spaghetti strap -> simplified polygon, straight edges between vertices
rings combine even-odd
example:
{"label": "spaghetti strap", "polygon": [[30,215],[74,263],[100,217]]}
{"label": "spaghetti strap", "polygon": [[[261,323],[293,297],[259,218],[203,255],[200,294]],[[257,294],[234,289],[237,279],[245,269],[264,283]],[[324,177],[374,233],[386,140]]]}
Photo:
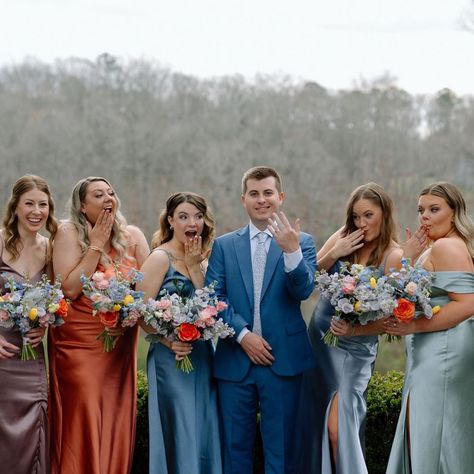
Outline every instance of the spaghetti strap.
{"label": "spaghetti strap", "polygon": [[400,245],[396,245],[398,246],[394,246],[391,250],[390,249],[387,253],[380,267],[381,270],[384,275],[387,261],[391,254],[396,250],[401,248],[401,246]]}
{"label": "spaghetti strap", "polygon": [[170,266],[172,263],[174,259],[175,261],[175,258],[170,252],[165,249],[161,248],[154,248],[151,253],[153,253],[157,251],[161,251],[165,253],[167,255],[169,262]]}

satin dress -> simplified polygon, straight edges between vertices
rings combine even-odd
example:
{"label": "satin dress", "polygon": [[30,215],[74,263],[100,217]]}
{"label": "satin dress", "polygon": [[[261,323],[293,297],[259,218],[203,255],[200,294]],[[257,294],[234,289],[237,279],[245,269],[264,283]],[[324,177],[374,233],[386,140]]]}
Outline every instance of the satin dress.
{"label": "satin dress", "polygon": [[[82,294],[77,299],[71,302],[66,322],[63,326],[51,329],[49,337],[51,449],[51,474],[127,474],[131,471],[135,438],[136,408],[136,355],[138,340],[138,326],[127,329],[123,336],[119,337],[115,347],[111,352],[104,352],[102,342],[96,337],[104,328],[97,317],[92,316],[91,301]],[[132,265],[123,260],[119,268],[123,275],[127,275]],[[104,271],[103,267],[99,265],[96,270]]]}
{"label": "satin dress", "polygon": [[[222,474],[218,418],[215,386],[212,377],[212,346],[210,342],[195,341],[190,355],[194,368],[188,375],[176,368],[175,354],[159,342],[150,344],[147,362],[149,426],[150,474]],[[184,296],[192,295],[194,288],[191,281],[172,267],[171,262],[160,290],[167,289],[170,294],[178,292]]]}
{"label": "satin dress", "polygon": [[[338,347],[327,346],[322,339],[329,327],[335,311],[327,299],[320,298],[315,308],[308,327],[308,333],[315,355],[316,367],[303,374],[302,387],[298,420],[299,431],[296,448],[300,462],[299,472],[307,474],[332,474],[330,447],[327,425],[330,406],[334,396],[338,392],[338,425],[337,474],[368,474],[365,459],[365,423],[367,408],[366,397],[368,384],[373,372],[378,346],[378,336],[357,336],[348,338],[340,337]],[[330,273],[339,271],[340,263],[338,262],[331,268]],[[383,274],[383,266],[379,269]]]}
{"label": "satin dress", "polygon": [[[387,474],[470,474],[474,472],[474,318],[471,318],[448,330],[428,333],[418,333],[406,337],[407,365],[406,369],[401,411],[387,469]],[[474,274],[465,272],[452,272],[435,272],[435,278],[433,282],[432,305],[444,305],[450,301],[448,293],[474,293]],[[409,447],[407,433],[407,412],[409,406]]]}
{"label": "satin dress", "polygon": [[[38,358],[34,360],[22,361],[19,355],[15,355],[12,359],[0,359],[0,472],[20,474],[49,474],[49,454],[48,415],[47,411],[48,397],[47,379],[43,343],[36,347]],[[21,348],[22,344],[22,337],[20,332],[13,328],[9,329],[0,327],[0,334],[9,342]],[[0,258],[0,274],[4,272],[11,276],[18,281],[24,281],[23,277],[14,270]],[[46,271],[46,265],[38,274],[29,279],[32,283],[38,282]],[[0,295],[5,292],[5,280],[0,275]]]}

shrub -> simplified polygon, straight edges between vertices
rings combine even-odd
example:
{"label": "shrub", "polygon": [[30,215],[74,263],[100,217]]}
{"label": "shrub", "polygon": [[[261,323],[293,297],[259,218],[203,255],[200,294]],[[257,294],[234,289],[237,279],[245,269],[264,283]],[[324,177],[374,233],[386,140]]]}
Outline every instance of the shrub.
{"label": "shrub", "polygon": [[149,466],[148,423],[148,388],[146,374],[140,370],[138,371],[137,388],[137,418],[136,439],[132,472],[134,474],[144,474],[148,473]]}
{"label": "shrub", "polygon": [[375,372],[369,384],[367,398],[368,410],[366,424],[366,458],[368,470],[370,474],[383,474],[385,473],[392,442],[394,436],[400,410],[402,389],[403,385],[403,372],[391,371],[384,374]]}
{"label": "shrub", "polygon": [[[385,374],[375,372],[369,384],[367,398],[368,410],[366,424],[366,457],[369,474],[384,474],[387,463],[400,409],[403,380],[403,372],[392,371]],[[139,371],[137,389],[137,432],[133,467],[132,474],[148,474],[148,393],[146,377],[144,371]],[[261,439],[257,430],[257,438],[255,450],[254,469],[255,474],[263,473],[263,453]]]}

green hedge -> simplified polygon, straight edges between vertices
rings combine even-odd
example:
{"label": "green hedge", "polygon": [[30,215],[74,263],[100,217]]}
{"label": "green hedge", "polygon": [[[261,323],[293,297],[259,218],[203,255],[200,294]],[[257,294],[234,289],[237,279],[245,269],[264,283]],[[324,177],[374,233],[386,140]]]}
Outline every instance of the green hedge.
{"label": "green hedge", "polygon": [[[400,408],[403,379],[403,372],[390,371],[385,374],[375,372],[369,384],[367,400],[368,404],[368,410],[366,426],[366,454],[369,474],[384,474],[396,425]],[[146,474],[148,470],[148,425],[147,408],[148,394],[146,377],[142,370],[138,374],[137,399],[137,432],[134,461],[132,474]],[[263,473],[262,447],[260,437],[258,437],[255,450],[255,474]]]}

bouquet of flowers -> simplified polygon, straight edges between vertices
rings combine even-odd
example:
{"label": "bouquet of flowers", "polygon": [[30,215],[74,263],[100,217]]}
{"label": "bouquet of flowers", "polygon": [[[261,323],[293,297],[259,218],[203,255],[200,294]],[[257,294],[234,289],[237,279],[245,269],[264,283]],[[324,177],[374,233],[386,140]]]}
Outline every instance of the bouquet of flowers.
{"label": "bouquet of flowers", "polygon": [[[218,313],[226,309],[228,304],[217,299],[214,289],[215,282],[207,287],[196,289],[193,295],[189,297],[180,296],[179,292],[171,294],[165,289],[161,291],[158,300],[150,299],[147,304],[147,310],[144,317],[144,322],[155,329],[156,333],[147,336],[147,341],[156,342],[158,337],[164,337],[171,341],[192,342],[198,340],[209,340],[228,337],[234,335],[234,330],[224,323],[222,318],[218,318]],[[185,373],[189,373],[194,369],[190,356],[186,356],[181,360],[176,361],[176,367]]]}
{"label": "bouquet of flowers", "polygon": [[5,273],[1,275],[6,279],[5,287],[8,291],[0,297],[0,326],[9,328],[16,327],[22,334],[21,360],[27,360],[36,359],[38,355],[36,350],[30,344],[27,334],[30,330],[40,327],[45,328],[50,325],[58,326],[63,324],[68,311],[68,304],[60,288],[61,284],[58,278],[54,283],[50,282],[47,276],[43,275],[42,279],[36,283],[24,282],[18,282]]}
{"label": "bouquet of flowers", "polygon": [[[379,269],[345,262],[341,266],[339,271],[329,275],[325,270],[316,272],[315,281],[322,297],[328,300],[335,310],[335,316],[354,324],[358,323],[364,325],[370,322],[390,315],[397,305],[394,295],[394,287],[388,283],[387,279]],[[329,330],[323,336],[324,343],[331,346],[336,346],[340,339]]]}
{"label": "bouquet of flowers", "polygon": [[83,275],[80,278],[83,285],[83,292],[92,302],[93,316],[98,316],[100,321],[103,325],[104,329],[96,338],[103,341],[103,348],[104,352],[109,352],[113,350],[115,346],[119,336],[112,336],[109,332],[109,328],[122,327],[133,327],[145,309],[145,305],[143,299],[143,293],[132,289],[133,285],[143,278],[143,274],[133,268],[125,278],[121,272],[115,269],[115,274],[111,274],[97,271],[89,278]]}
{"label": "bouquet of flowers", "polygon": [[[387,277],[388,283],[393,286],[397,304],[393,311],[394,317],[402,323],[410,323],[413,319],[423,315],[429,319],[440,310],[440,306],[430,307],[431,284],[433,279],[433,274],[417,265],[411,266],[406,258],[401,260],[402,266],[399,271],[391,272]],[[388,340],[393,342],[393,337],[389,335]],[[400,339],[399,335],[396,339]]]}

